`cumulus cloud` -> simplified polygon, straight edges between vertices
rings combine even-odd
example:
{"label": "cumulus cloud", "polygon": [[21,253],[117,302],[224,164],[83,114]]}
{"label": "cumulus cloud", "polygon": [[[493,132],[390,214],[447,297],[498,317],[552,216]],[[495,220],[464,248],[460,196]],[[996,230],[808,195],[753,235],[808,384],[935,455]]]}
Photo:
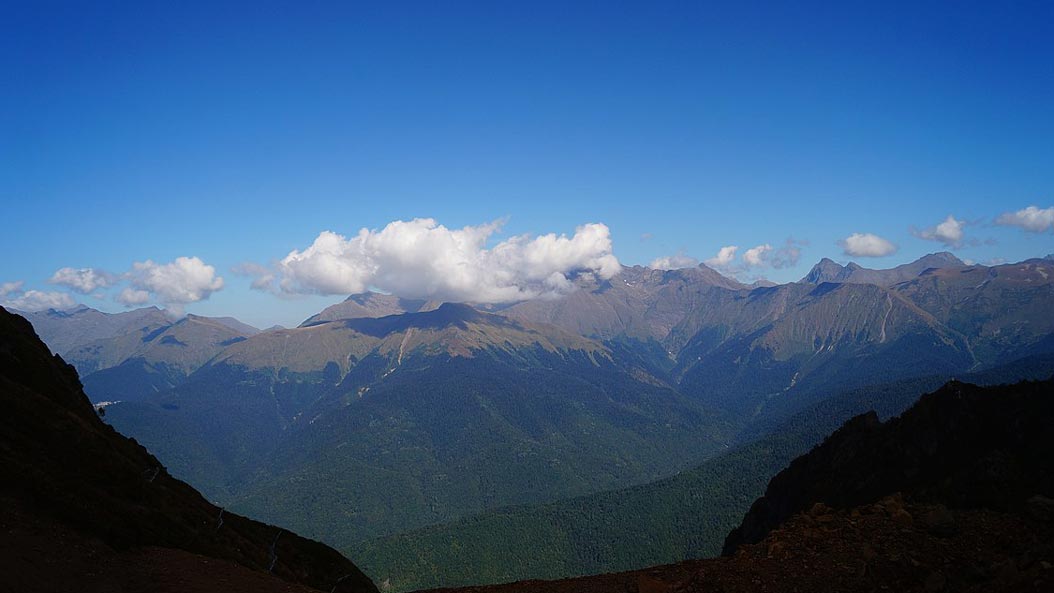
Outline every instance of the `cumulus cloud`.
{"label": "cumulus cloud", "polygon": [[181,310],[182,305],[206,299],[213,293],[223,288],[224,283],[222,278],[216,276],[215,268],[196,257],[180,257],[170,263],[160,264],[149,260],[134,263],[131,270],[123,276],[130,284],[117,297],[117,301],[129,306],[143,304],[150,300],[155,300],[173,309]]}
{"label": "cumulus cloud", "polygon": [[251,288],[255,290],[267,290],[274,282],[276,277],[273,270],[264,266],[250,262],[246,262],[233,267],[231,271],[236,274],[242,276],[248,276],[253,278]]}
{"label": "cumulus cloud", "polygon": [[12,282],[8,282],[0,283],[0,298],[5,297],[10,294],[15,293],[19,293],[22,291],[23,281],[16,281]]}
{"label": "cumulus cloud", "polygon": [[807,245],[806,241],[800,241],[789,237],[782,246],[776,247],[767,243],[758,245],[743,252],[742,257],[742,265],[746,268],[769,268],[782,269],[796,265],[800,259],[802,246]]}
{"label": "cumulus cloud", "polygon": [[648,267],[658,270],[671,270],[685,268],[695,267],[699,265],[699,260],[695,258],[681,253],[671,256],[665,256],[657,258],[650,263]]}
{"label": "cumulus cloud", "polygon": [[722,269],[730,267],[735,257],[738,247],[734,245],[730,245],[721,247],[715,256],[708,259],[703,263],[712,268]]}
{"label": "cumulus cloud", "polygon": [[324,230],[307,249],[294,250],[265,273],[256,273],[255,288],[290,294],[346,294],[363,292],[372,288],[405,297],[486,303],[508,302],[559,295],[573,290],[575,278],[590,275],[604,279],[613,277],[622,269],[612,250],[609,228],[602,224],[586,224],[578,227],[573,236],[550,234],[533,237],[527,235],[515,236],[488,248],[485,242],[501,228],[501,221],[451,230],[430,218],[391,222],[381,230],[362,229],[350,238]]}
{"label": "cumulus cloud", "polygon": [[997,225],[1012,226],[1016,226],[1030,232],[1044,232],[1054,227],[1054,207],[1050,207],[1045,209],[1041,209],[1034,205],[1015,212],[1007,212],[1000,215],[995,221]]}
{"label": "cumulus cloud", "polygon": [[739,247],[735,245],[722,246],[716,255],[704,261],[706,265],[727,274],[733,275],[741,279],[754,280],[760,278],[759,271],[767,269],[780,269],[795,266],[800,259],[801,249],[807,242],[788,237],[781,246],[775,246],[769,243],[763,243],[747,249],[739,253]]}
{"label": "cumulus cloud", "polygon": [[893,254],[898,250],[897,246],[888,240],[874,234],[868,233],[853,233],[848,237],[838,242],[839,246],[843,249],[844,254],[853,257],[881,257]]}
{"label": "cumulus cloud", "polygon": [[129,287],[125,287],[115,298],[116,301],[126,306],[138,306],[146,304],[150,301],[150,293],[144,290],[140,290]]}
{"label": "cumulus cloud", "polygon": [[65,267],[56,271],[48,281],[50,283],[65,286],[81,294],[88,294],[100,289],[104,289],[113,285],[118,279],[114,274],[92,268],[83,268],[77,269],[69,267]]}
{"label": "cumulus cloud", "polygon": [[69,293],[61,292],[46,292],[34,290],[22,292],[16,288],[13,294],[19,294],[15,297],[4,301],[2,306],[29,312],[39,311],[49,309],[68,309],[77,305],[76,301]]}
{"label": "cumulus cloud", "polygon": [[963,245],[965,221],[958,220],[950,214],[944,221],[932,227],[920,230],[912,229],[912,233],[918,237],[927,240],[939,242],[950,248],[958,248]]}
{"label": "cumulus cloud", "polygon": [[50,309],[66,309],[76,306],[77,302],[70,294],[62,292],[46,292],[35,290],[23,291],[24,281],[13,281],[0,283],[0,304],[6,308],[32,312]]}
{"label": "cumulus cloud", "polygon": [[743,253],[742,258],[744,264],[749,267],[759,267],[764,265],[769,253],[774,249],[770,244],[763,244],[752,248],[748,249]]}
{"label": "cumulus cloud", "polygon": [[772,252],[768,260],[768,264],[777,269],[792,267],[798,264],[801,256],[802,247],[807,246],[809,242],[802,240],[797,240],[793,238],[788,238],[781,247]]}

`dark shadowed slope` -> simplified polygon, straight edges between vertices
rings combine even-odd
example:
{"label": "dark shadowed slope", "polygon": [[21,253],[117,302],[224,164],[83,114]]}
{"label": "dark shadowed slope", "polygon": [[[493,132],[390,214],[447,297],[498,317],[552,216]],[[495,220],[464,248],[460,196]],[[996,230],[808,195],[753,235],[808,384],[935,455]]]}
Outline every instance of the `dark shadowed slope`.
{"label": "dark shadowed slope", "polygon": [[[801,457],[770,483],[768,491],[729,539],[764,536],[760,543],[738,546],[730,556],[655,567],[642,570],[553,581],[524,581],[503,585],[458,589],[465,593],[687,593],[899,591],[968,591],[975,592],[1048,591],[1054,589],[1054,475],[1054,438],[1049,429],[1054,417],[1054,380],[988,388],[953,382],[925,397],[901,417],[881,425],[871,414],[853,419],[812,452]],[[821,502],[826,499],[839,505],[837,510]]]}
{"label": "dark shadowed slope", "polygon": [[[898,415],[915,403],[921,394],[938,389],[947,379],[933,376],[856,389],[830,396],[752,435],[738,447],[672,477],[644,485],[544,504],[501,508],[448,523],[364,542],[347,549],[362,568],[379,579],[389,578],[394,590],[502,582],[530,578],[555,578],[620,571],[717,555],[728,532],[737,526],[753,501],[762,495],[769,480],[796,457],[808,451],[848,419],[874,409],[882,419]],[[976,384],[989,385],[1050,377],[1054,370],[1054,355],[1034,357],[962,377]]]}
{"label": "dark shadowed slope", "polygon": [[[79,590],[254,590],[267,591],[298,590],[275,579],[320,589],[371,592],[376,588],[355,566],[333,549],[282,530],[224,511],[208,502],[190,486],[171,477],[152,455],[102,422],[84,394],[74,369],[49,352],[27,321],[0,308],[0,427],[0,497],[3,503],[3,563],[13,563],[0,572],[0,588],[18,591]],[[179,568],[201,568],[198,577],[168,573]],[[220,580],[209,585],[209,574]]]}
{"label": "dark shadowed slope", "polygon": [[1008,387],[983,388],[953,381],[934,393],[925,396],[902,416],[882,424],[874,412],[855,417],[808,454],[801,457],[771,480],[764,496],[755,502],[739,527],[727,537],[723,552],[732,554],[739,545],[760,541],[769,531],[794,514],[818,502],[842,509],[869,503],[894,492],[904,492],[916,500],[969,508],[980,507],[1004,511],[1021,509],[1032,495],[1054,496],[1054,430],[1054,379],[1041,382],[1027,382]]}

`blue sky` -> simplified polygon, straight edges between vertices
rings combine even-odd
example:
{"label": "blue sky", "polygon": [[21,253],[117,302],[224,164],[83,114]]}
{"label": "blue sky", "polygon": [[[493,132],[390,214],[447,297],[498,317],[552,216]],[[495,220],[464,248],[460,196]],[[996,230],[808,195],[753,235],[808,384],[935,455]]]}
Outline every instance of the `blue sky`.
{"label": "blue sky", "polygon": [[[703,261],[725,246],[740,247],[731,266],[744,279],[797,280],[821,257],[885,268],[945,248],[973,261],[1018,260],[1054,252],[1054,232],[1041,226],[1043,213],[1054,204],[1054,5],[1050,3],[575,3],[281,3],[15,2],[0,5],[0,160],[0,195],[8,221],[0,238],[0,283],[23,281],[20,291],[65,291],[47,280],[61,267],[94,268],[119,276],[146,259],[161,265],[194,255],[224,278],[223,288],[179,304],[192,313],[236,316],[256,325],[293,324],[340,296],[300,296],[318,286],[304,280],[280,296],[248,288],[253,279],[231,270],[249,261],[267,268],[293,250],[306,250],[325,229],[351,238],[360,228],[381,229],[393,221],[429,217],[452,229],[506,220],[487,246],[520,234],[574,234],[579,224],[604,223],[614,255],[627,265],[678,254]],[[839,243],[854,233],[873,233],[898,247],[885,257],[848,257]],[[799,260],[745,266],[745,250],[768,243],[771,257],[793,237]],[[921,238],[950,215],[965,224],[953,245]],[[1000,215],[1032,206],[1042,211],[1032,230],[995,223]],[[117,286],[75,299],[104,310],[120,310]],[[161,299],[146,270],[134,288],[156,303]]]}

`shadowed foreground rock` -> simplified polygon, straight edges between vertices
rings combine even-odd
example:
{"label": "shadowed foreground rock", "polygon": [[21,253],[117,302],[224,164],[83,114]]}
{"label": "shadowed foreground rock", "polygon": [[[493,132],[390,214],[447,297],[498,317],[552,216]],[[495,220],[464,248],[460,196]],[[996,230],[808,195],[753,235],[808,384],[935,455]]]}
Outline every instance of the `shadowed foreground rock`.
{"label": "shadowed foreground rock", "polygon": [[758,542],[774,527],[817,502],[843,509],[871,502],[897,491],[917,500],[940,503],[959,508],[984,508],[1001,511],[1023,511],[1027,500],[1037,493],[1054,498],[1054,384],[1053,380],[984,388],[953,381],[925,396],[900,417],[881,424],[873,412],[853,418],[812,451],[800,457],[772,479],[764,495],[753,504],[740,526],[727,537],[723,553],[730,554],[741,544]]}
{"label": "shadowed foreground rock", "polygon": [[300,591],[315,590],[375,593],[373,583],[343,556],[331,548],[281,529],[229,513],[209,503],[192,487],[170,476],[161,464],[142,447],[102,422],[85,396],[75,370],[47,350],[27,321],[0,308],[0,507],[0,591]]}

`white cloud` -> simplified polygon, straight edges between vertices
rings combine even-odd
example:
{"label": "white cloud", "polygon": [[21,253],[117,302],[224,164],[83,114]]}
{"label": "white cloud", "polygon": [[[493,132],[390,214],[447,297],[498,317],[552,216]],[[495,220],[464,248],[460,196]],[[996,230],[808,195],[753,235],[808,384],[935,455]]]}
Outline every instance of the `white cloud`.
{"label": "white cloud", "polygon": [[920,230],[912,230],[913,234],[918,237],[927,240],[936,241],[942,243],[946,246],[952,248],[959,248],[963,244],[965,221],[957,220],[950,214],[944,221],[933,227]]}
{"label": "white cloud", "polygon": [[82,294],[89,294],[98,289],[103,289],[111,286],[118,280],[113,274],[92,268],[83,268],[77,269],[69,267],[65,267],[56,271],[48,281],[52,284],[62,285]]}
{"label": "white cloud", "polygon": [[124,276],[131,285],[118,295],[117,300],[125,304],[143,304],[148,300],[141,297],[144,292],[165,305],[178,307],[185,304],[207,299],[212,293],[222,289],[224,284],[222,278],[215,275],[215,268],[196,257],[180,257],[172,262],[161,265],[150,260],[134,263],[131,271]]}
{"label": "white cloud", "polygon": [[891,242],[879,236],[869,233],[854,233],[837,243],[842,247],[844,254],[853,257],[881,257],[894,254],[899,248]]}
{"label": "white cloud", "polygon": [[704,263],[727,274],[731,274],[741,278],[756,279],[757,269],[764,269],[771,268],[780,269],[796,265],[800,259],[801,249],[807,242],[788,237],[782,246],[776,247],[769,243],[761,244],[743,251],[737,262],[736,258],[739,246],[731,245],[722,247],[714,257],[707,259]]}
{"label": "white cloud", "polygon": [[[273,290],[286,293],[346,294],[363,292],[372,288],[406,297],[487,303],[508,302],[563,294],[573,289],[573,280],[580,275],[594,275],[604,279],[611,278],[620,271],[620,264],[613,254],[609,230],[604,224],[588,224],[578,227],[573,236],[549,234],[536,237],[524,235],[509,238],[488,249],[485,242],[502,227],[500,222],[451,230],[431,219],[391,222],[381,230],[362,229],[351,239],[330,231],[323,231],[308,248],[291,252],[266,273],[256,273],[255,287],[262,288],[267,284]],[[267,274],[273,274],[275,282],[268,282]]]}
{"label": "white cloud", "polygon": [[703,263],[712,268],[727,268],[732,264],[739,246],[731,245],[721,247],[718,252],[714,257],[708,259]]}
{"label": "white cloud", "polygon": [[647,267],[658,270],[670,270],[695,267],[699,265],[699,260],[693,257],[688,256],[682,253],[671,256],[665,256],[657,258],[650,263]]}
{"label": "white cloud", "polygon": [[3,302],[3,306],[29,312],[39,311],[49,309],[67,309],[76,306],[77,304],[73,297],[68,293],[62,292],[45,292],[34,290],[29,290],[16,297]]}
{"label": "white cloud", "polygon": [[774,249],[770,244],[762,244],[745,251],[742,256],[743,263],[748,267],[759,267],[765,265],[765,263],[769,253]]}
{"label": "white cloud", "polygon": [[236,274],[242,276],[248,276],[253,278],[251,288],[255,290],[266,290],[271,287],[275,279],[275,273],[270,268],[251,262],[246,262],[233,267],[231,271]]}
{"label": "white cloud", "polygon": [[1027,231],[1039,233],[1045,231],[1054,227],[1054,207],[1050,207],[1045,209],[1041,209],[1033,205],[1021,210],[1001,214],[996,220],[996,224],[1008,226],[1017,226]]}
{"label": "white cloud", "polygon": [[797,240],[793,238],[788,238],[782,247],[773,251],[767,261],[773,268],[780,269],[796,266],[799,261],[801,256],[802,247],[810,244],[805,240]]}
{"label": "white cloud", "polygon": [[150,301],[150,293],[144,290],[132,289],[134,288],[126,287],[114,298],[120,303],[126,306],[137,306],[145,304]]}
{"label": "white cloud", "polygon": [[5,297],[10,294],[14,293],[18,293],[22,291],[23,281],[16,281],[12,282],[8,282],[0,283],[0,297]]}

